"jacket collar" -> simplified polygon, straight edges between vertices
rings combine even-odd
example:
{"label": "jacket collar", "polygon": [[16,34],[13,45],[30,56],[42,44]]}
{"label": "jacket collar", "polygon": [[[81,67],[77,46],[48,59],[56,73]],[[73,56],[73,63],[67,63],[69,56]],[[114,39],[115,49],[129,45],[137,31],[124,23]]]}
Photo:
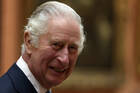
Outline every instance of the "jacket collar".
{"label": "jacket collar", "polygon": [[10,69],[8,72],[8,74],[11,78],[13,84],[16,89],[19,93],[37,93],[34,87],[33,86],[24,74],[15,63]]}

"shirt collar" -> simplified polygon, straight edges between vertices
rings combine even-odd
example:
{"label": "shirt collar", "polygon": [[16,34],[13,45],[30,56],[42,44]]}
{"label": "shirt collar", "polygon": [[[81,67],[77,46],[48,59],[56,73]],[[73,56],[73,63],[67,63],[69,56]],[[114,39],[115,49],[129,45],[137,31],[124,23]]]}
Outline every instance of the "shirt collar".
{"label": "shirt collar", "polygon": [[16,64],[17,64],[18,67],[22,70],[25,75],[29,80],[34,87],[36,89],[37,93],[44,93],[48,90],[46,89],[40,85],[40,84],[35,78],[31,72],[27,64],[22,57],[22,55],[18,60]]}

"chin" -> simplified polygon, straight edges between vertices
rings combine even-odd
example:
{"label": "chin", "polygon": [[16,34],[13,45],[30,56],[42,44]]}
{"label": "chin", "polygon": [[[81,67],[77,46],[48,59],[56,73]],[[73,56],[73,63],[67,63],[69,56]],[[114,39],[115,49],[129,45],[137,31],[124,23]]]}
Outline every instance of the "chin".
{"label": "chin", "polygon": [[55,79],[53,78],[49,78],[51,79],[47,79],[48,83],[53,87],[54,86],[56,86],[62,83],[64,80],[58,79],[60,78]]}

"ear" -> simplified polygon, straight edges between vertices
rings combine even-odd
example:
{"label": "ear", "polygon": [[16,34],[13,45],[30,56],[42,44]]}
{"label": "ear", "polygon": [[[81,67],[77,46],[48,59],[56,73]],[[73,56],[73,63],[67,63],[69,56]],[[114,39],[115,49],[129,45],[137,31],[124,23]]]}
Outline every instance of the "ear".
{"label": "ear", "polygon": [[25,51],[29,54],[33,53],[32,52],[32,46],[31,41],[31,37],[29,32],[24,32],[24,42],[26,51],[25,49]]}

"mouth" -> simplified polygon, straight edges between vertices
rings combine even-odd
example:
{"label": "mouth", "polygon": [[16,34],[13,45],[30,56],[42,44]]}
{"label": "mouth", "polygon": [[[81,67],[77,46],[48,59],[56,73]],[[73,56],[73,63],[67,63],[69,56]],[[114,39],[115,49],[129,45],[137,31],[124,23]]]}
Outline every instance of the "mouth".
{"label": "mouth", "polygon": [[67,70],[66,69],[62,69],[54,67],[50,67],[50,69],[54,70],[54,71],[59,73],[63,73]]}

